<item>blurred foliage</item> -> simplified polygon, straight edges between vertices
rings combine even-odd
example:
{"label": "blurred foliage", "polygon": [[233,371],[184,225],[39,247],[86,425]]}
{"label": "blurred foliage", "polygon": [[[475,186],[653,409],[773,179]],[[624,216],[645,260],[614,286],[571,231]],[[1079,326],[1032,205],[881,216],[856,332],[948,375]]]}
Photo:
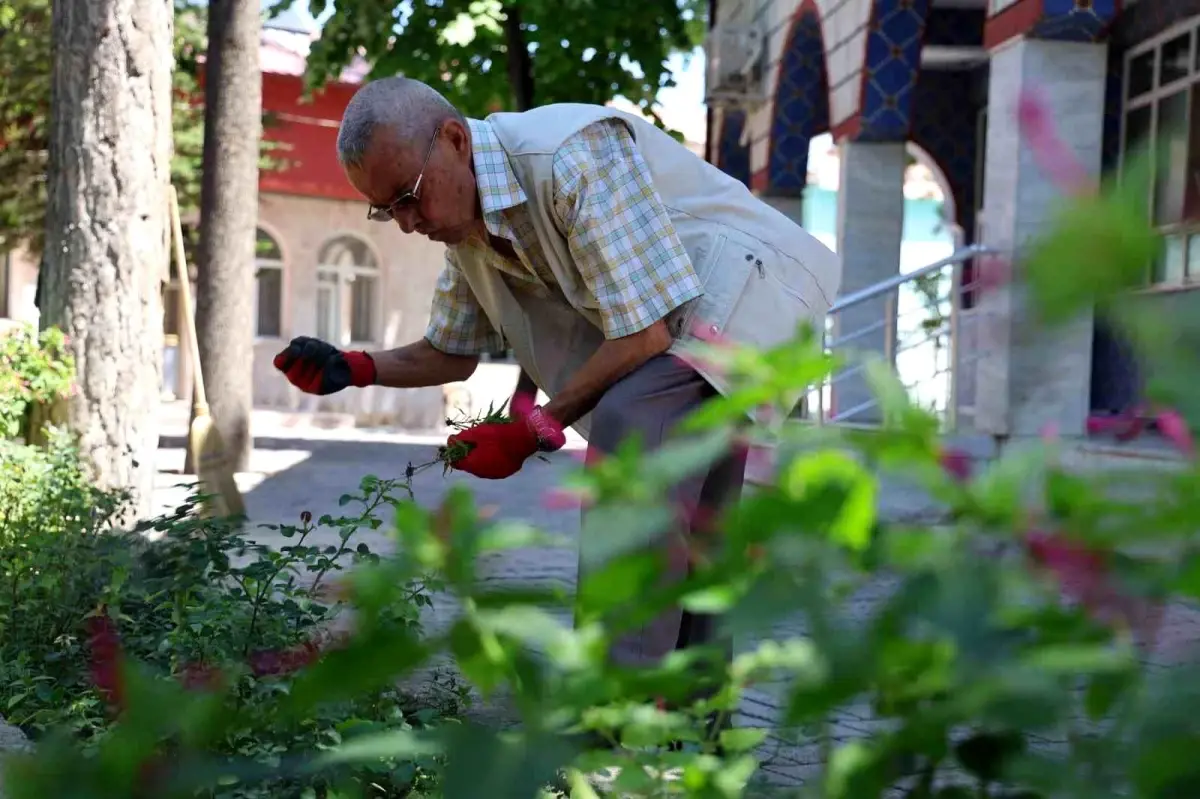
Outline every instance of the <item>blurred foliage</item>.
{"label": "blurred foliage", "polygon": [[[370,79],[399,74],[420,80],[440,91],[466,115],[481,118],[496,111],[521,110],[520,83],[527,81],[532,88],[531,105],[571,102],[603,104],[622,95],[659,123],[654,104],[659,90],[674,83],[666,61],[675,52],[692,53],[706,33],[707,4],[698,0],[453,0],[433,4],[403,0],[339,0],[313,48],[308,65],[308,82],[315,87],[335,78],[360,54],[371,65]],[[331,5],[324,0],[311,0],[308,8],[318,17]],[[523,46],[529,55],[514,66],[509,56]],[[292,2],[278,2],[273,9],[280,12]]]}
{"label": "blurred foliage", "polygon": [[[6,65],[0,77],[0,173],[0,252],[23,245],[36,257],[40,255],[44,234],[52,68],[51,0],[0,0],[0,62]],[[193,0],[176,0],[172,116],[174,151],[170,176],[178,191],[183,215],[188,216],[198,212],[204,129],[202,95],[198,79],[206,46],[204,4]],[[262,169],[276,169],[284,164],[283,148],[264,142]],[[263,122],[272,124],[269,114]]]}
{"label": "blurred foliage", "polygon": [[[396,762],[429,764],[429,790],[447,799],[627,796],[743,797],[748,796],[1076,799],[1115,796],[1174,799],[1200,791],[1200,693],[1196,642],[1172,641],[1170,668],[1150,662],[1165,608],[1200,600],[1200,465],[1188,455],[1200,415],[1197,322],[1161,309],[1152,317],[1121,301],[1141,280],[1157,239],[1141,210],[1110,186],[1099,194],[1065,199],[1054,223],[1021,254],[1013,283],[987,289],[1029,294],[1022,326],[1046,333],[1097,307],[1108,309],[1132,342],[1148,347],[1156,401],[1173,408],[1180,421],[1170,436],[1184,454],[1173,469],[1080,468],[1053,439],[1012,447],[975,471],[943,446],[936,417],[913,405],[887,364],[867,359],[863,371],[881,404],[878,430],[786,424],[745,427],[745,412],[770,404],[785,418],[796,392],[817,382],[836,365],[809,329],[787,344],[763,351],[727,344],[692,345],[690,354],[729,374],[735,389],[693,413],[683,438],[650,453],[633,440],[605,459],[572,469],[567,487],[590,507],[580,537],[588,575],[575,596],[545,582],[499,588],[484,570],[497,553],[566,544],[523,522],[488,518],[459,485],[433,508],[407,494],[390,503],[394,554],[362,559],[339,583],[353,621],[350,632],[300,667],[286,688],[254,702],[266,739],[299,720],[392,687],[446,656],[486,699],[505,698],[518,723],[501,729],[468,720],[384,729],[319,746],[304,740],[268,759],[228,749],[225,742],[247,723],[233,666],[201,690],[179,683],[161,657],[122,657],[108,679],[123,697],[119,715],[96,741],[82,742],[68,731],[43,737],[35,753],[9,760],[5,774],[11,799],[206,795],[222,786],[325,779],[323,796],[403,796],[353,781],[344,769],[390,769]],[[777,453],[772,477],[712,522],[720,534],[694,542],[690,577],[664,586],[654,543],[686,512],[667,499],[670,487],[738,447],[768,447]],[[721,616],[722,631],[740,645],[732,663],[716,645],[673,653],[653,668],[618,668],[605,656],[611,641],[671,606]],[[447,628],[427,633],[394,621],[414,582],[431,573],[462,606]],[[884,480],[925,493],[945,511],[934,523],[901,522],[878,515],[878,497]],[[763,765],[776,735],[809,746],[811,770],[801,787],[771,788]],[[782,710],[774,730],[734,714],[752,692],[773,694]],[[122,643],[139,635],[118,615],[109,615]],[[590,746],[589,733],[614,745]]]}

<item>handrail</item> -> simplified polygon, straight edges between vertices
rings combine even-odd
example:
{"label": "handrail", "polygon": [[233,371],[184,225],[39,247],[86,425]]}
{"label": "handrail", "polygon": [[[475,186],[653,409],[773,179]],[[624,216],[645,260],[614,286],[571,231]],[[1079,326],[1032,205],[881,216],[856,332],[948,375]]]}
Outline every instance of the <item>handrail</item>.
{"label": "handrail", "polygon": [[885,295],[905,284],[926,275],[931,274],[951,265],[960,263],[982,255],[991,255],[1000,254],[999,250],[976,243],[960,249],[945,258],[904,274],[899,274],[855,292],[842,296],[830,306],[828,314],[834,314],[853,306]]}

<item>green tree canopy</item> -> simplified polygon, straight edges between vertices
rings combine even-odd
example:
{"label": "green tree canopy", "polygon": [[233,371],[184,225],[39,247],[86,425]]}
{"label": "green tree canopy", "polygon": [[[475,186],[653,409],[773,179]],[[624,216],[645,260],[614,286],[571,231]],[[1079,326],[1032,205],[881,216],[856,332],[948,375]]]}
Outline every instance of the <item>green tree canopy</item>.
{"label": "green tree canopy", "polygon": [[[437,88],[466,114],[475,116],[557,102],[604,103],[619,95],[625,97],[659,122],[651,107],[660,89],[674,84],[666,61],[673,52],[692,50],[701,41],[705,26],[702,0],[359,0],[338,0],[308,61],[308,85],[316,87],[335,77],[359,54],[371,64],[370,78],[404,74]],[[328,0],[310,0],[310,10],[315,16],[325,12]]]}
{"label": "green tree canopy", "polygon": [[[0,252],[24,242],[34,253],[40,253],[43,243],[46,196],[45,176],[49,125],[51,61],[51,0],[0,0],[0,93]],[[173,125],[175,150],[172,166],[172,179],[180,193],[181,203],[189,211],[198,205],[201,149],[203,138],[203,112],[197,101],[198,57],[205,47],[203,13],[185,0],[178,0],[176,5]]]}

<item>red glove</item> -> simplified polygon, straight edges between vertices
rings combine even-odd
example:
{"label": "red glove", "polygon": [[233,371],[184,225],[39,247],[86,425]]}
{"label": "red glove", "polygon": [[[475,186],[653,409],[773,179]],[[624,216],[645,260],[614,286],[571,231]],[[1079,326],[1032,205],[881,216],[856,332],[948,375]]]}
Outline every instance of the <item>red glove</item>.
{"label": "red glove", "polygon": [[565,445],[565,436],[560,425],[544,413],[540,407],[535,407],[527,415],[515,417],[511,422],[480,424],[448,438],[447,445],[470,444],[470,451],[453,463],[452,467],[484,479],[504,479],[518,472],[529,457],[540,451],[554,451]]}
{"label": "red glove", "polygon": [[311,337],[297,337],[290,342],[289,346],[274,358],[274,366],[283,373],[291,383],[306,393],[324,395],[340,391],[350,386],[363,387],[374,384],[376,377],[376,368],[372,359],[366,352],[344,352],[327,343]]}

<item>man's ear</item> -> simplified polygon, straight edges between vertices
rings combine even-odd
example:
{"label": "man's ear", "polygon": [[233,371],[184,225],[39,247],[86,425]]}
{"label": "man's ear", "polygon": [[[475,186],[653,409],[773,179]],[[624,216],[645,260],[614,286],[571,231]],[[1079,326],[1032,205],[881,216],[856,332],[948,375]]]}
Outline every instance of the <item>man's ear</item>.
{"label": "man's ear", "polygon": [[466,156],[470,154],[471,148],[469,131],[463,123],[456,119],[451,119],[443,123],[441,136],[453,149],[459,156]]}

